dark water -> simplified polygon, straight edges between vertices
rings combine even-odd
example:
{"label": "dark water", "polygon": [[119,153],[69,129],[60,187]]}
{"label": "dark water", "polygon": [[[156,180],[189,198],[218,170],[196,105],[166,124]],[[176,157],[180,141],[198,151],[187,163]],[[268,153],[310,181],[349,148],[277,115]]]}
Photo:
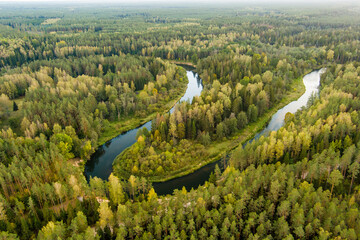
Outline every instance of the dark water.
{"label": "dark water", "polygon": [[[121,134],[114,138],[110,140],[98,148],[96,152],[92,155],[90,160],[86,162],[85,169],[85,175],[88,180],[91,177],[98,177],[102,179],[107,180],[112,171],[112,165],[115,158],[124,150],[132,145],[136,142],[136,134],[139,129],[146,127],[150,132],[151,128],[151,120],[143,125],[137,128]],[[191,71],[187,71],[188,83],[187,89],[184,95],[179,101],[189,101],[191,102],[194,96],[199,96],[203,88],[201,80],[195,72]],[[170,110],[171,114],[174,111],[175,107]]]}
{"label": "dark water", "polygon": [[[287,112],[295,113],[298,110],[305,106],[312,95],[318,93],[318,88],[320,84],[320,76],[324,69],[314,71],[304,76],[303,80],[306,90],[304,94],[297,100],[290,103],[275,113],[266,127],[253,138],[246,143],[251,142],[255,139],[257,139],[263,135],[265,135],[272,131],[276,131],[282,127],[284,123],[284,119]],[[223,165],[223,160],[221,159],[216,162],[209,164],[190,174],[185,176],[174,179],[161,183],[153,183],[154,188],[157,194],[161,195],[170,194],[176,189],[181,189],[184,185],[187,190],[189,190],[192,188],[196,188],[200,185],[204,184],[209,178],[210,175],[214,170],[217,163],[222,169]]]}

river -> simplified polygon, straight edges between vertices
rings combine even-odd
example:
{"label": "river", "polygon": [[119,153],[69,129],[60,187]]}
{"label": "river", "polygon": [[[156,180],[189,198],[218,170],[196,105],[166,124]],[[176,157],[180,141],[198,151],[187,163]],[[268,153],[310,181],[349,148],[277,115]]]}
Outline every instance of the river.
{"label": "river", "polygon": [[[124,150],[132,145],[136,142],[136,134],[139,129],[145,127],[150,131],[151,129],[151,121],[150,121],[139,127],[119,135],[98,148],[91,158],[86,164],[85,169],[85,175],[89,180],[89,177],[98,177],[102,179],[107,180],[112,171],[112,164],[117,155],[118,155]],[[288,112],[294,113],[306,105],[310,97],[314,94],[318,94],[318,88],[320,84],[320,75],[325,70],[321,69],[312,72],[304,76],[303,80],[306,90],[304,94],[297,100],[290,103],[275,113],[266,127],[253,138],[244,144],[244,145],[272,131],[275,131],[283,127],[285,114]],[[160,183],[153,183],[153,186],[158,195],[170,194],[176,189],[180,189],[184,186],[188,191],[192,188],[196,188],[200,185],[204,184],[209,178],[210,174],[214,171],[216,164],[222,165],[222,160],[220,160],[209,164],[188,175]],[[189,81],[186,92],[180,101],[192,101],[193,97],[200,95],[203,88],[201,80],[195,72],[190,70],[186,72]],[[171,113],[175,110],[175,105],[170,111]]]}
{"label": "river", "polygon": [[[320,76],[324,69],[320,69],[312,72],[308,74],[303,77],[303,81],[306,90],[304,94],[297,100],[290,103],[276,112],[272,117],[270,121],[267,126],[252,139],[245,143],[244,145],[257,139],[262,136],[267,134],[272,131],[276,131],[282,127],[284,124],[285,113],[289,112],[294,113],[301,108],[306,105],[310,97],[314,94],[318,94],[319,90],[318,88],[320,84]],[[170,194],[176,189],[181,189],[184,185],[187,190],[189,190],[192,188],[196,188],[200,185],[204,184],[209,178],[210,175],[214,170],[217,163],[221,168],[223,164],[222,159],[217,161],[209,164],[188,175],[160,183],[153,183],[153,186],[157,194],[161,195]]]}
{"label": "river", "polygon": [[[136,142],[136,135],[138,130],[144,127],[146,127],[150,132],[151,128],[151,122],[153,121],[149,121],[144,124],[136,128],[121,134],[102,145],[92,154],[91,159],[86,163],[85,168],[85,175],[87,179],[95,176],[104,180],[107,180],[110,175],[112,171],[112,165],[115,158],[124,150],[132,145]],[[187,70],[188,83],[187,88],[185,93],[179,101],[188,101],[192,102],[193,96],[199,96],[203,88],[202,82],[197,73],[191,70]],[[169,110],[171,114],[174,110],[175,106]]]}

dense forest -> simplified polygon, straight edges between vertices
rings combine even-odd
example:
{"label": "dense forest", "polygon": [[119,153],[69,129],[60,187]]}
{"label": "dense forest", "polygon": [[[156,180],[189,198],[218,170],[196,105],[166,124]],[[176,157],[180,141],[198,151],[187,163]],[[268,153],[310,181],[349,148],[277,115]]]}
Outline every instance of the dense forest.
{"label": "dense forest", "polygon": [[[360,13],[360,7],[341,5],[294,9],[287,6],[246,7],[238,5],[212,8],[143,6],[134,7],[113,5],[109,7],[92,4],[86,7],[79,5],[33,5],[29,3],[22,5],[0,3],[0,239],[283,239],[360,239],[360,233]],[[150,120],[152,129],[143,128],[136,133],[136,143],[117,156],[109,179],[85,178],[84,166],[98,147],[109,140]],[[325,69],[321,77],[320,94],[312,96],[306,106],[294,114],[287,113],[283,127],[247,144],[243,144],[261,130],[277,110],[301,96],[305,90],[301,79],[308,73],[321,68]],[[224,166],[217,166],[206,182],[195,189],[176,189],[171,195],[159,196],[151,184],[184,175],[220,159],[224,159]],[[203,88],[201,95],[175,105],[185,92],[188,80],[186,71],[182,64],[192,66],[202,80]]]}
{"label": "dense forest", "polygon": [[[115,163],[115,173],[119,171],[119,175],[135,174],[145,176],[156,176],[160,177],[169,176],[175,171],[185,167],[189,168],[193,164],[197,165],[209,157],[205,149],[211,142],[216,140],[220,141],[224,138],[230,137],[250,123],[256,122],[259,117],[263,116],[266,110],[276,105],[291,88],[295,80],[306,70],[298,66],[296,77],[289,64],[281,60],[274,69],[269,65],[265,55],[256,54],[252,57],[248,56],[228,53],[227,55],[218,55],[214,57],[208,57],[198,62],[197,69],[208,87],[202,92],[201,96],[197,98],[190,104],[185,102],[178,106],[173,114],[159,115],[153,123],[151,134],[146,131],[142,136],[139,136],[138,143],[119,157]],[[116,163],[120,164],[119,169]]]}

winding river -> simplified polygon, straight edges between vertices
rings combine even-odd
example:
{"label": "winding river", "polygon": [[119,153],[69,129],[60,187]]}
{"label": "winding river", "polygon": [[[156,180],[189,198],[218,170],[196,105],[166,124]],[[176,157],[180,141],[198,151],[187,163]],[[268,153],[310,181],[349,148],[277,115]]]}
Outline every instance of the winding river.
{"label": "winding river", "polygon": [[[250,142],[257,139],[263,135],[265,135],[272,131],[276,131],[282,127],[284,124],[285,113],[289,112],[294,113],[301,108],[306,105],[310,97],[314,94],[318,94],[318,88],[320,84],[320,76],[324,71],[324,69],[320,69],[312,72],[308,74],[303,77],[303,82],[305,86],[306,90],[304,94],[297,100],[290,103],[275,113],[266,127],[262,131],[255,135],[255,137],[244,144],[245,145]],[[200,185],[204,184],[209,178],[210,175],[214,170],[217,163],[222,169],[223,161],[219,160],[209,164],[188,175],[160,183],[153,183],[153,186],[157,194],[161,195],[170,194],[176,189],[181,189],[184,185],[187,190],[189,190],[192,188],[196,188]]]}
{"label": "winding river", "polygon": [[[151,128],[151,122],[153,121],[149,121],[144,124],[136,128],[119,135],[99,147],[87,162],[85,166],[85,175],[88,180],[91,177],[97,177],[102,179],[107,180],[110,175],[112,171],[112,165],[115,158],[124,150],[132,145],[136,142],[136,135],[138,130],[144,127],[146,127],[150,132]],[[202,82],[197,73],[191,70],[187,70],[188,83],[186,92],[180,100],[181,101],[188,101],[192,102],[193,96],[199,96],[203,88]],[[175,106],[169,110],[171,114],[175,110]],[[185,67],[186,69],[189,67]]]}
{"label": "winding river", "polygon": [[[143,125],[135,129],[131,130],[116,137],[102,145],[98,149],[92,156],[90,160],[86,163],[85,170],[85,175],[87,178],[92,177],[98,177],[107,180],[112,171],[112,164],[117,155],[136,142],[135,136],[139,129],[145,127],[150,131],[151,129],[151,120]],[[324,69],[320,69],[312,72],[304,76],[303,80],[306,90],[304,94],[297,100],[290,103],[275,113],[266,127],[252,139],[245,143],[246,144],[259,138],[260,136],[268,134],[269,132],[278,130],[283,126],[285,114],[288,112],[294,113],[306,105],[310,97],[314,94],[318,94],[318,88],[320,84],[320,76]],[[176,189],[181,189],[183,186],[187,189],[196,188],[200,185],[204,184],[209,178],[210,174],[214,171],[216,164],[222,165],[222,160],[220,160],[209,164],[188,175],[160,183],[153,183],[153,186],[158,195],[170,194]],[[191,101],[194,96],[199,96],[203,88],[201,80],[195,72],[190,70],[186,72],[189,82],[186,92],[180,101]],[[174,111],[175,107],[170,110],[171,114]]]}

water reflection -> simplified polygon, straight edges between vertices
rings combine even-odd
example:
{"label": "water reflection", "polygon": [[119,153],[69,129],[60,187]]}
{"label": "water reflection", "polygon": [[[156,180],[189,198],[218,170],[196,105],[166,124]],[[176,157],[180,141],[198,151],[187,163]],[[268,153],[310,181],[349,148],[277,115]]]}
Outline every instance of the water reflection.
{"label": "water reflection", "polygon": [[[88,180],[90,177],[98,177],[102,179],[107,180],[112,171],[112,165],[115,158],[124,150],[132,145],[136,142],[136,134],[138,130],[145,127],[151,132],[151,125],[152,121],[150,121],[137,128],[121,134],[107,142],[98,148],[96,152],[92,155],[90,160],[86,162],[85,169],[85,175]],[[203,88],[202,82],[197,73],[191,71],[187,71],[188,82],[187,89],[184,95],[179,101],[188,101],[192,102],[194,96],[199,96]],[[170,114],[175,110],[175,106],[170,110]]]}
{"label": "water reflection", "polygon": [[[297,100],[290,103],[275,113],[266,128],[257,134],[256,134],[254,138],[245,143],[244,146],[248,143],[251,143],[254,139],[258,139],[260,136],[268,134],[271,131],[275,131],[279,129],[283,126],[284,122],[285,114],[288,112],[294,113],[301,108],[306,105],[310,97],[314,94],[318,93],[318,88],[320,84],[320,77],[321,73],[323,73],[325,69],[314,71],[304,76],[303,80],[306,90],[304,94]],[[180,189],[184,186],[188,191],[192,188],[196,188],[200,185],[204,184],[209,178],[210,174],[214,171],[216,164],[218,164],[220,168],[223,168],[224,162],[222,158],[216,162],[209,164],[190,174],[183,177],[178,178],[174,179],[161,183],[154,183],[153,185],[156,192],[160,195],[170,194],[176,189]],[[225,158],[229,158],[229,155],[226,155]]]}

